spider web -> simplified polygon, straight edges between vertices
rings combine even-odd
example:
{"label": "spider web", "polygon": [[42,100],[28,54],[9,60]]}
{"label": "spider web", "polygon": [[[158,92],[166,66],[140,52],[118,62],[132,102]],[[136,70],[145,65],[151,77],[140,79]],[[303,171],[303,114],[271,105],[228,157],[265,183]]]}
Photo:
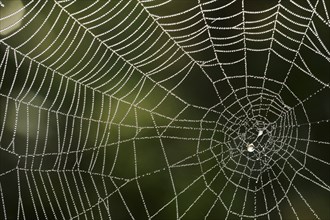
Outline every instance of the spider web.
{"label": "spider web", "polygon": [[1,0],[0,15],[0,162],[0,219],[248,219],[328,219],[330,200],[329,157],[330,153],[329,124],[330,115],[329,94],[330,33],[329,4],[327,0],[276,1],[198,0],[183,0],[43,1]]}

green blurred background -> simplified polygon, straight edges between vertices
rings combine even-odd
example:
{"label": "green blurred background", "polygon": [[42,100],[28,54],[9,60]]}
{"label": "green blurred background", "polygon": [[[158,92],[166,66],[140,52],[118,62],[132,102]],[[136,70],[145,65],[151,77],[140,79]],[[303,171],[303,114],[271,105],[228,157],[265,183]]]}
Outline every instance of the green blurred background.
{"label": "green blurred background", "polygon": [[[182,12],[197,5],[197,0],[176,0],[155,8],[149,6],[166,1],[90,1],[32,1],[6,0],[0,11],[1,32],[0,53],[1,92],[0,99],[1,126],[0,149],[1,218],[50,219],[102,219],[146,219],[151,217],[157,219],[203,219],[205,215],[210,219],[239,219],[244,218],[270,219],[297,219],[315,219],[314,211],[322,219],[330,218],[329,175],[329,122],[330,114],[329,91],[329,44],[329,19],[324,23],[319,17],[326,17],[329,2],[324,1],[300,1],[301,6],[308,8],[315,4],[319,16],[314,15],[312,21],[295,17],[284,9],[291,10],[299,15],[310,17],[312,12],[306,12],[290,2],[282,1],[279,11],[299,24],[308,25],[309,29],[290,22],[282,16],[278,17],[277,32],[273,29],[276,9],[263,13],[248,13],[276,7],[277,1],[245,1],[245,27],[241,25],[242,14],[223,20],[206,20],[212,27],[232,27],[227,29],[208,29],[187,42],[182,36],[205,28],[200,12],[193,20],[182,22],[200,11],[198,7],[182,15],[164,18],[157,17]],[[270,133],[260,143],[265,145],[267,167],[258,167],[257,157],[244,151],[245,142],[254,139],[256,124],[260,122],[269,125]],[[216,1],[202,7],[207,11],[204,16],[217,19],[242,12],[242,1]],[[214,39],[213,43],[223,44],[237,42],[220,47],[216,57],[208,34],[223,41]],[[312,45],[320,49],[319,54],[307,48]],[[208,61],[217,58],[223,65],[207,65],[217,63]],[[229,7],[212,11],[208,9],[220,7],[229,3]],[[313,75],[306,74],[305,63]],[[259,182],[254,180],[262,169]],[[296,34],[292,30],[300,31],[306,34]],[[273,49],[269,57],[270,44]],[[306,44],[299,46],[302,39]],[[234,40],[229,38],[238,35]]]}

